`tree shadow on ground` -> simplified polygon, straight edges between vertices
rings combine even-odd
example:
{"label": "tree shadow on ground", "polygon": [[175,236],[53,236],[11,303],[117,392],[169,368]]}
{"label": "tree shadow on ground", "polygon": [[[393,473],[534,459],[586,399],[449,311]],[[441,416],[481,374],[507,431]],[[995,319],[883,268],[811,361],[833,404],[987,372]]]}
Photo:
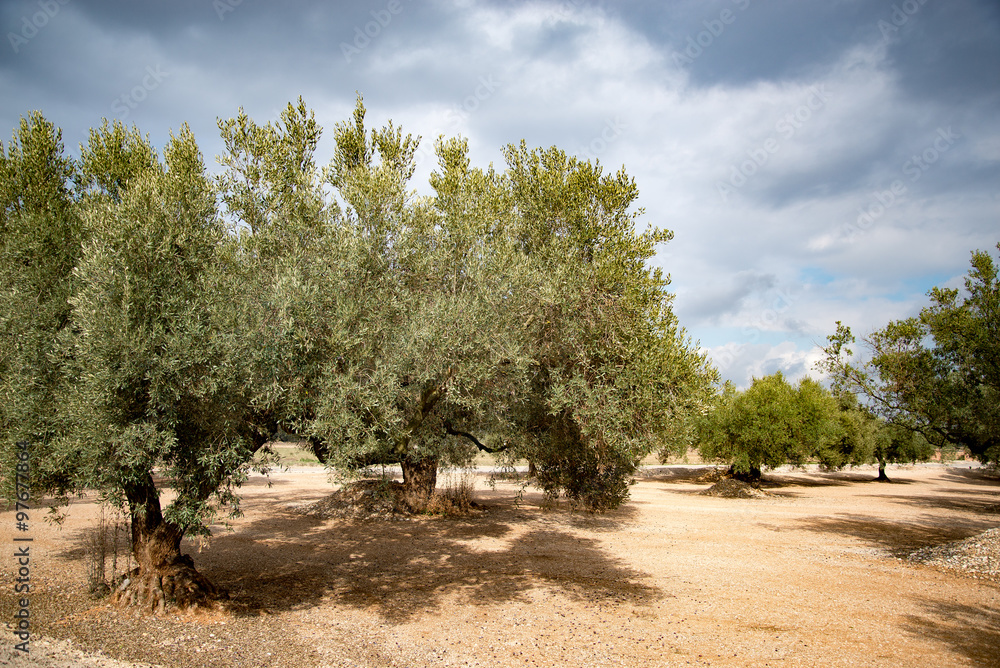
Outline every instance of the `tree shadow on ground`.
{"label": "tree shadow on ground", "polygon": [[[284,477],[278,477],[282,472],[278,470],[273,470],[271,476],[260,475],[256,474],[249,476],[247,480],[243,481],[236,489],[238,496],[240,489],[255,488],[264,488],[290,486],[296,484],[291,480]],[[155,486],[161,495],[173,492],[174,488],[174,484],[173,479],[157,475],[153,475],[153,481]],[[168,505],[172,497],[168,500],[161,497],[161,503],[164,508]]]}
{"label": "tree shadow on ground", "polygon": [[645,481],[650,481],[674,483],[682,483],[705,484],[704,480],[705,476],[718,472],[724,471],[727,467],[705,466],[660,466],[654,467],[650,466],[640,470],[635,478]]}
{"label": "tree shadow on ground", "polygon": [[896,521],[865,515],[844,514],[833,517],[814,517],[800,521],[803,529],[852,536],[885,550],[894,557],[905,557],[916,549],[960,540],[983,532],[995,526],[993,521],[927,514],[920,517]]}
{"label": "tree shadow on ground", "polygon": [[490,605],[505,601],[527,600],[533,589],[548,589],[573,599],[594,602],[626,602],[643,606],[663,596],[660,590],[645,583],[647,576],[604,552],[595,533],[619,525],[630,513],[622,510],[617,517],[599,517],[526,509],[488,508],[475,517],[452,518],[423,516],[401,521],[321,520],[284,507],[269,510],[267,516],[240,527],[235,533],[215,537],[208,548],[194,556],[198,568],[217,584],[229,589],[237,615],[314,607],[325,600],[376,612],[388,622],[401,623],[416,615],[431,613],[449,599],[465,605]]}
{"label": "tree shadow on ground", "polygon": [[275,477],[283,472],[276,470],[274,472],[275,476],[254,475],[250,477],[240,485],[240,489],[247,488],[265,488],[286,486],[292,484],[292,481],[286,478]]}
{"label": "tree shadow on ground", "polygon": [[979,468],[968,468],[948,467],[943,474],[945,478],[966,484],[986,486],[992,488],[997,491],[1000,491],[1000,474],[994,470]]}
{"label": "tree shadow on ground", "polygon": [[[773,489],[790,487],[809,488],[844,486],[861,483],[876,482],[877,471],[842,470],[838,471],[813,471],[799,470],[791,473],[770,471],[764,473],[760,486],[765,489]],[[717,481],[709,476],[713,474],[718,475],[724,473],[728,467],[660,467],[648,469],[639,477],[643,480],[670,483],[685,483],[699,485],[707,485]],[[889,482],[895,484],[912,484],[910,479],[893,477]]]}
{"label": "tree shadow on ground", "polygon": [[129,562],[131,551],[129,528],[126,523],[116,527],[114,524],[109,524],[102,534],[98,526],[89,526],[80,528],[71,532],[67,532],[65,541],[61,543],[62,549],[55,551],[52,556],[59,559],[96,561],[101,553],[99,547],[102,537],[105,548],[103,554],[107,563],[108,577],[113,577],[111,563],[113,559],[119,562],[119,573],[125,571],[125,564]]}
{"label": "tree shadow on ground", "polygon": [[951,647],[955,651],[963,655],[979,666],[1000,666],[1000,609],[988,606],[974,606],[934,600],[925,600],[920,602],[923,609],[922,614],[911,614],[906,617],[903,628],[909,633],[922,638],[931,638]]}
{"label": "tree shadow on ground", "polygon": [[[808,472],[802,471],[795,474],[772,473],[765,473],[762,482],[762,488],[812,488],[845,486],[877,482],[877,472],[867,471],[848,471]],[[890,477],[889,482],[881,481],[886,484],[907,485],[914,482],[906,478]]]}
{"label": "tree shadow on ground", "polygon": [[971,490],[967,488],[947,488],[937,490],[932,494],[917,497],[892,495],[879,495],[878,498],[910,506],[914,506],[931,509],[939,509],[985,515],[994,514],[1000,514],[1000,495],[994,492],[980,491],[979,489]]}

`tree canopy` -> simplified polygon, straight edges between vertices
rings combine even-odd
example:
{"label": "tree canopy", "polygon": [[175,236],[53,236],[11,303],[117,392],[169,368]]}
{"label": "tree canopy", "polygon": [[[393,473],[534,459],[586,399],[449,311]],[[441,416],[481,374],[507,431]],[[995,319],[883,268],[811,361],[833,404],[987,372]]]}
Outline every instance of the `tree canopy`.
{"label": "tree canopy", "polygon": [[[244,304],[227,249],[229,239],[216,207],[216,196],[193,136],[186,126],[170,138],[161,163],[143,138],[116,123],[97,131],[84,155],[84,168],[95,175],[82,210],[88,237],[74,275],[79,284],[72,298],[74,388],[67,408],[74,424],[73,441],[81,459],[75,471],[80,485],[100,490],[130,509],[134,552],[140,571],[132,596],[150,597],[152,605],[171,598],[189,604],[215,592],[179,551],[183,536],[207,533],[207,524],[222,508],[238,508],[234,489],[243,481],[255,453],[271,435],[252,405],[251,375],[238,315]],[[166,508],[161,508],[160,492],[168,484],[176,496]],[[142,150],[124,151],[129,144]],[[120,169],[127,179],[113,176]]]}
{"label": "tree canopy", "polygon": [[815,381],[805,377],[793,388],[779,372],[762,378],[754,378],[750,387],[738,392],[731,384],[727,384],[715,407],[699,421],[700,452],[704,458],[729,463],[736,477],[758,482],[765,468],[776,468],[786,464],[801,465],[814,458],[838,467],[842,462],[834,450],[844,435],[836,399]]}
{"label": "tree canopy", "polygon": [[872,411],[898,427],[920,433],[929,444],[962,446],[982,462],[1000,462],[1000,349],[1000,284],[994,259],[986,251],[974,251],[963,290],[934,287],[929,293],[930,303],[917,316],[891,322],[860,340],[866,355],[857,356],[852,346],[857,342],[849,327],[838,321],[836,333],[829,337],[822,368],[830,373],[835,388],[859,394]]}
{"label": "tree canopy", "polygon": [[289,429],[308,437],[320,458],[338,469],[357,470],[376,463],[400,463],[409,504],[420,508],[432,490],[438,465],[468,464],[478,449],[533,461],[545,491],[594,509],[617,506],[626,496],[628,480],[641,458],[659,446],[659,438],[708,398],[716,373],[690,341],[672,313],[666,278],[646,265],[657,243],[670,239],[666,232],[635,233],[635,183],[623,172],[605,176],[600,166],[580,161],[558,150],[508,146],[505,172],[472,168],[464,139],[437,139],[438,167],[431,176],[432,197],[419,197],[409,189],[417,140],[392,125],[370,130],[364,126],[365,110],[360,98],[352,119],[335,127],[336,153],[322,176],[336,195],[321,244],[296,261],[295,281],[281,288],[306,300],[283,312],[314,363],[291,365],[303,372],[294,384]]}
{"label": "tree canopy", "polygon": [[[79,176],[76,162],[65,155],[60,132],[37,111],[22,119],[5,150],[0,142],[0,454],[5,462],[12,462],[17,441],[33,444],[33,475],[36,485],[60,493],[71,489],[64,453],[54,452],[51,446],[66,433],[67,415],[63,409],[68,383],[63,357],[71,320],[70,297],[75,286],[72,272],[80,258],[83,228],[77,202],[76,182]],[[13,499],[13,479],[9,474],[15,467],[0,467],[0,494]]]}
{"label": "tree canopy", "polygon": [[[250,470],[268,466],[267,443],[279,428],[298,433],[331,468],[357,471],[378,462],[401,464],[407,504],[420,511],[433,491],[437,468],[469,463],[477,449],[534,463],[542,489],[593,510],[614,508],[627,497],[629,479],[642,458],[676,435],[709,400],[718,375],[673,316],[667,277],[647,264],[669,231],[637,231],[636,184],[623,170],[611,175],[556,148],[506,147],[506,170],[472,168],[465,139],[440,137],[429,197],[410,190],[419,140],[391,124],[368,130],[361,97],[352,118],[334,127],[335,157],[322,169],[313,157],[322,132],[302,100],[288,105],[279,120],[259,126],[242,111],[218,124],[225,147],[219,176],[210,177],[194,137],[186,125],[170,136],[161,156],[136,128],[105,121],[81,148],[78,162],[64,156],[58,130],[37,113],[24,120],[0,160],[3,277],[0,440],[7,458],[18,441],[30,441],[46,464],[35,486],[64,492],[92,487],[129,510],[136,563],[124,599],[147,606],[199,603],[221,595],[179,550],[182,537],[202,533],[220,513],[239,513],[237,489]],[[164,508],[159,497],[168,485],[175,495]]]}

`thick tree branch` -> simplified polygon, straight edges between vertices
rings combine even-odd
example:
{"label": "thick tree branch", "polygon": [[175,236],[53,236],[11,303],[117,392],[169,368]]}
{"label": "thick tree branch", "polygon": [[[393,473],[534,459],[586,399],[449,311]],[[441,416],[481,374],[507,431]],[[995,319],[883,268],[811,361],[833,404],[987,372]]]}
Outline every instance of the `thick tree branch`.
{"label": "thick tree branch", "polygon": [[487,446],[481,442],[473,435],[467,432],[454,429],[449,422],[445,422],[444,426],[447,433],[450,435],[463,437],[471,441],[481,451],[493,454],[501,452],[507,449],[506,447],[502,446],[494,448]]}

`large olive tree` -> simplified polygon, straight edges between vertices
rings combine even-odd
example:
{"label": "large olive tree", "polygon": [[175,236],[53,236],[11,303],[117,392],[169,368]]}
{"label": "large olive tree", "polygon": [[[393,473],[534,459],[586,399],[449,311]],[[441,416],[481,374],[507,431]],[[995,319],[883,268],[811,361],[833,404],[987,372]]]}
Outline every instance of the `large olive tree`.
{"label": "large olive tree", "polygon": [[475,435],[501,430],[523,373],[515,318],[522,300],[523,268],[508,233],[495,176],[469,168],[464,141],[439,141],[440,170],[431,177],[438,196],[420,199],[408,190],[418,141],[391,125],[368,132],[364,125],[365,110],[360,98],[353,119],[335,127],[336,153],[325,174],[343,208],[330,230],[337,243],[338,267],[330,267],[328,257],[318,260],[330,269],[314,277],[320,290],[331,298],[323,307],[323,319],[337,323],[336,330],[326,333],[324,345],[329,354],[316,401],[304,415],[312,418],[305,427],[319,455],[338,469],[358,469],[374,463],[400,464],[403,472],[403,501],[413,509],[423,509],[433,492],[438,466],[467,464],[477,448],[491,449]]}
{"label": "large olive tree", "polygon": [[[88,190],[81,207],[87,239],[74,274],[77,284],[72,301],[74,387],[66,408],[79,461],[73,470],[78,485],[95,488],[127,507],[131,520],[132,549],[137,565],[122,593],[125,601],[150,607],[197,605],[222,595],[180,550],[183,537],[207,533],[207,524],[222,508],[239,509],[234,489],[242,482],[256,454],[270,434],[254,404],[252,354],[242,327],[253,308],[241,286],[231,238],[217,210],[215,192],[192,133],[185,125],[166,145],[162,163],[145,138],[117,123],[95,130],[81,157]],[[169,487],[174,499],[164,508],[160,496]]]}
{"label": "large olive tree", "polygon": [[360,100],[353,119],[336,127],[337,150],[326,176],[345,206],[337,228],[357,254],[350,261],[354,286],[346,288],[336,272],[329,274],[340,293],[335,315],[354,314],[342,326],[356,335],[337,344],[338,353],[329,359],[309,433],[324,444],[322,453],[335,466],[351,468],[377,462],[401,464],[410,504],[419,507],[432,492],[437,464],[468,461],[477,448],[533,461],[544,489],[592,508],[615,507],[626,497],[628,481],[642,457],[659,447],[673,426],[707,401],[716,374],[686,336],[671,310],[666,278],[646,264],[669,232],[636,232],[635,183],[623,172],[606,176],[598,165],[577,160],[557,149],[529,150],[524,144],[506,149],[507,167],[503,173],[471,167],[465,141],[441,139],[436,144],[439,164],[431,179],[434,196],[420,199],[408,190],[417,141],[391,126],[369,132],[364,126],[364,108]]}

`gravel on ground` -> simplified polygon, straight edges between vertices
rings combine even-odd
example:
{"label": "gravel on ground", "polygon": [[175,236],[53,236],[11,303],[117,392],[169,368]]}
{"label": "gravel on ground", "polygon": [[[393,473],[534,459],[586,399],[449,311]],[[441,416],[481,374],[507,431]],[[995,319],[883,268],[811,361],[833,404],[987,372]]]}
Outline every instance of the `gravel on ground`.
{"label": "gravel on ground", "polygon": [[[616,511],[598,516],[551,504],[530,487],[518,504],[519,480],[487,482],[488,474],[476,473],[476,513],[463,517],[431,515],[395,521],[337,513],[328,476],[321,470],[303,467],[249,480],[242,490],[244,517],[214,527],[211,541],[183,543],[201,572],[232,594],[228,609],[154,617],[116,609],[90,597],[87,590],[88,542],[102,514],[94,495],[74,500],[62,525],[32,523],[31,655],[15,652],[9,629],[0,643],[0,664],[38,668],[324,667],[523,666],[870,666],[933,665],[939,668],[1000,665],[1000,479],[986,470],[934,464],[890,468],[891,484],[874,483],[874,468],[834,472],[783,469],[766,473],[760,498],[730,498],[700,494],[717,481],[709,468],[694,466],[653,467],[637,478],[629,504]],[[14,619],[13,559],[0,556],[0,620]],[[0,512],[0,545],[13,546],[14,512]]]}

